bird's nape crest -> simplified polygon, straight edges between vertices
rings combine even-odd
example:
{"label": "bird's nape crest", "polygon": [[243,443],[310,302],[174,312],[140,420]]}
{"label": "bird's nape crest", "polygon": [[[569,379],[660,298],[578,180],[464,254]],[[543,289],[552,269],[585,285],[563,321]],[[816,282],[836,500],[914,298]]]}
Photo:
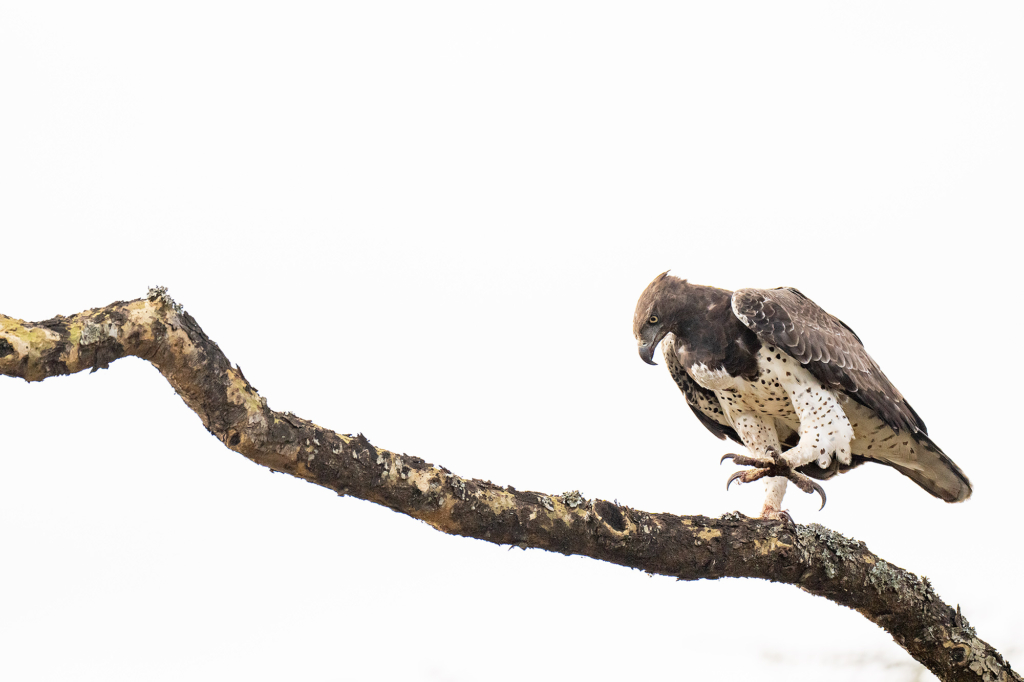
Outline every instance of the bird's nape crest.
{"label": "bird's nape crest", "polygon": [[687,280],[669,275],[669,271],[667,270],[653,279],[643,292],[638,300],[634,316],[633,330],[635,335],[649,316],[654,305],[667,290],[679,288],[686,284]]}

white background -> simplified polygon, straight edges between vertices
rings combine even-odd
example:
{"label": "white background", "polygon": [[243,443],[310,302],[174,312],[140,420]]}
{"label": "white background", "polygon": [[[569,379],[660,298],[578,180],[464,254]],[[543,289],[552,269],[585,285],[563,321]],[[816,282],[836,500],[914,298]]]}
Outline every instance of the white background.
{"label": "white background", "polygon": [[[946,506],[888,468],[867,466],[827,484],[828,506],[792,489],[785,502],[798,522],[825,524],[932,582],[1011,661],[1024,668],[1024,592],[1020,580],[1020,239],[1024,177],[1024,7],[1018,3],[895,3],[204,2],[1,3],[0,8],[0,313],[33,321],[144,295],[149,285],[164,284],[276,408],[475,477],[551,494],[574,489],[644,510],[709,515],[760,510],[761,484],[725,490],[720,454],[735,450],[700,427],[664,370],[640,362],[631,333],[632,308],[643,287],[662,270],[724,288],[793,285],[851,325],[976,486],[971,501]],[[910,680],[921,670],[885,633],[858,614],[788,586],[741,579],[683,583],[589,560],[441,535],[420,522],[258,467],[220,445],[149,364],[128,358],[103,371],[31,384],[0,379],[0,678],[7,680],[416,680],[621,679]]]}

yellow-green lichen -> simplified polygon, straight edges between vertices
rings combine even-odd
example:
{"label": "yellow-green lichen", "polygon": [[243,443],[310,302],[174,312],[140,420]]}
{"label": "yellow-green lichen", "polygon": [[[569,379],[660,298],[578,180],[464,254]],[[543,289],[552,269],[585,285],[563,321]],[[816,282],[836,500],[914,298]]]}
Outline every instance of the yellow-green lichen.
{"label": "yellow-green lichen", "polygon": [[766,540],[761,540],[755,539],[754,542],[757,553],[763,556],[773,553],[781,549],[790,549],[794,545],[783,542],[776,537],[771,536]]}
{"label": "yellow-green lichen", "polygon": [[705,528],[697,533],[697,537],[705,541],[721,537],[722,535],[722,531],[717,529],[709,528]]}

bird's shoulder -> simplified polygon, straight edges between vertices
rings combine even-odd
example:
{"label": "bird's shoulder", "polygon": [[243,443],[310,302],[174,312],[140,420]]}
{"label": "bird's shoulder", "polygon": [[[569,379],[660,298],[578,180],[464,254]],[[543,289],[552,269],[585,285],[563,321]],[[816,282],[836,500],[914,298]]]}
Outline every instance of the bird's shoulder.
{"label": "bird's shoulder", "polygon": [[926,432],[924,423],[867,352],[860,338],[851,327],[826,311],[799,290],[791,287],[779,287],[771,289],[739,289],[732,294],[732,310],[736,317],[757,335],[762,343],[777,346],[804,366],[828,388],[844,393],[873,410],[895,431]]}

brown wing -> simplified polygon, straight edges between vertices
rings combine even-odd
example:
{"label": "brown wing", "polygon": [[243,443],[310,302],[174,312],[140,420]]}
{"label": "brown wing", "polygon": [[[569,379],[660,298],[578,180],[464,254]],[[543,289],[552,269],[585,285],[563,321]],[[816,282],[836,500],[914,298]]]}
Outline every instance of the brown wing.
{"label": "brown wing", "polygon": [[828,313],[795,289],[785,287],[773,289],[740,289],[732,295],[732,308],[737,317],[757,334],[762,343],[776,346],[798,360],[822,383],[849,396],[872,410],[896,433],[905,430],[914,433],[927,431],[924,423],[865,350],[858,336],[847,325]]}
{"label": "brown wing", "polygon": [[685,398],[688,405],[703,425],[719,439],[729,438],[742,445],[742,442],[733,427],[728,424],[717,396],[714,392],[699,385],[686,372],[681,364],[676,350],[674,337],[671,335],[664,340],[662,348],[667,368]]}

